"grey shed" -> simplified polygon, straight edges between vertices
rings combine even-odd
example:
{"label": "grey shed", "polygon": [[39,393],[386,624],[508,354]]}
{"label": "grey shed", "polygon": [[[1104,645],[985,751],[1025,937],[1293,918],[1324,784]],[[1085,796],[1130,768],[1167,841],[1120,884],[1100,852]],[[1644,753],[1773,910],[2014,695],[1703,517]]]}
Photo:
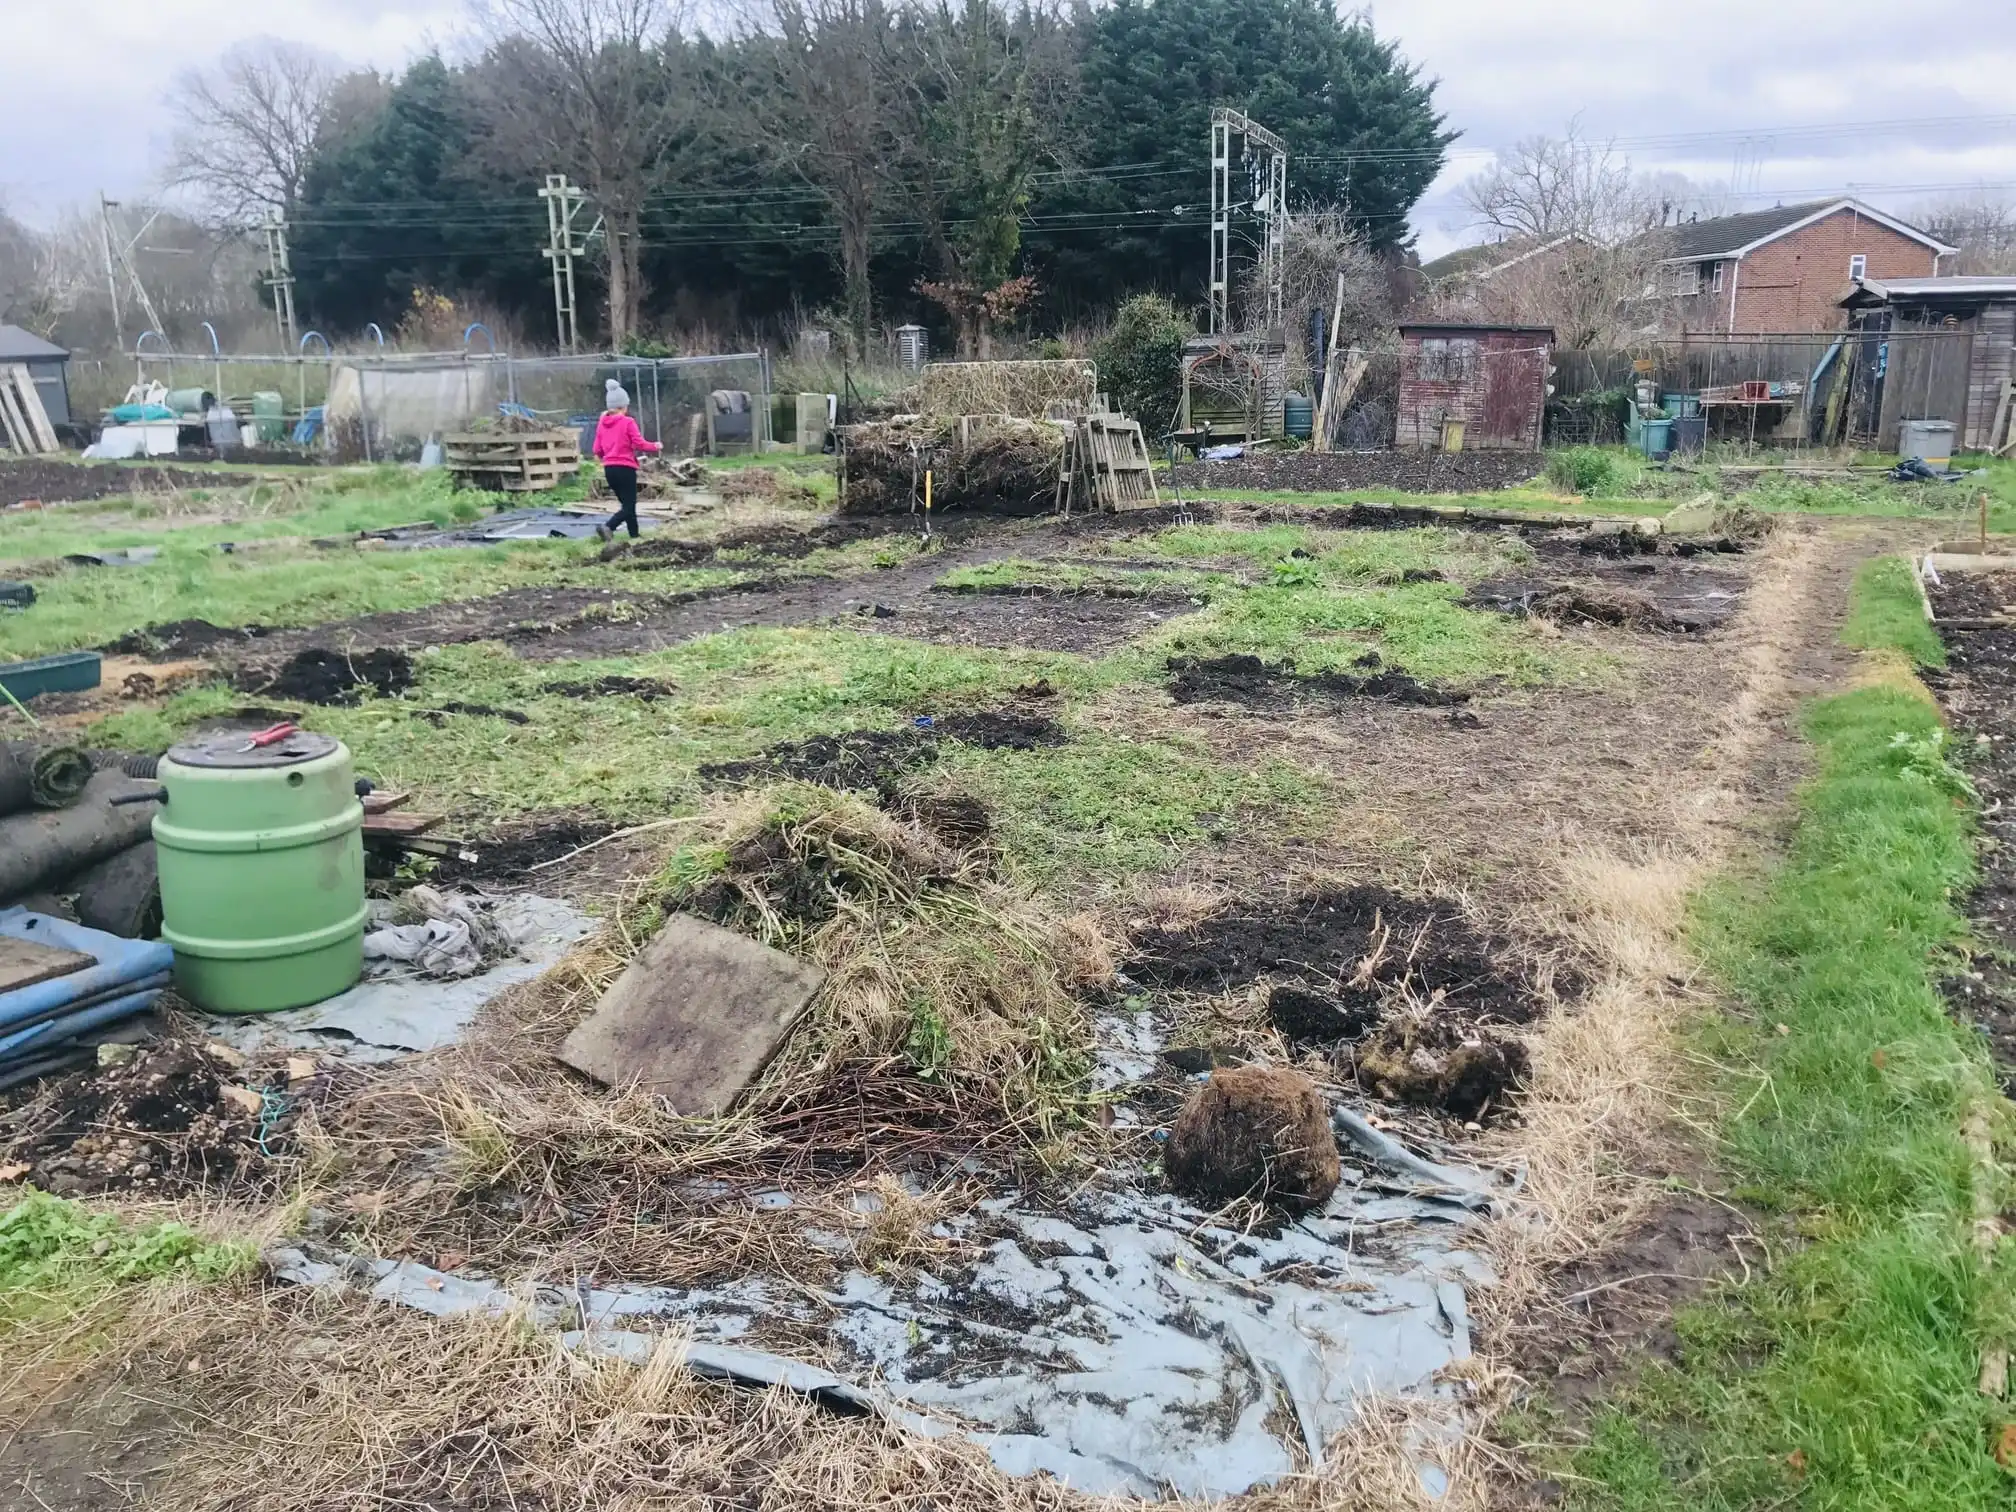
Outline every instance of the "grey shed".
{"label": "grey shed", "polygon": [[67,377],[68,351],[16,325],[0,324],[0,364],[25,364],[35,384],[51,425],[67,425],[71,419]]}

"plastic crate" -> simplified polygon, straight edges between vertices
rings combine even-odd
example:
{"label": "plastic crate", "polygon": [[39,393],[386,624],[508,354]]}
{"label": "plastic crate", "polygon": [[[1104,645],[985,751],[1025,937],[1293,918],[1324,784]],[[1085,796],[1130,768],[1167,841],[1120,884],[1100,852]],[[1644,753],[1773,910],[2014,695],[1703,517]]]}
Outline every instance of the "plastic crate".
{"label": "plastic crate", "polygon": [[0,665],[0,685],[15,699],[24,703],[42,694],[94,689],[100,685],[102,674],[102,656],[96,651],[81,651],[54,655],[17,663]]}

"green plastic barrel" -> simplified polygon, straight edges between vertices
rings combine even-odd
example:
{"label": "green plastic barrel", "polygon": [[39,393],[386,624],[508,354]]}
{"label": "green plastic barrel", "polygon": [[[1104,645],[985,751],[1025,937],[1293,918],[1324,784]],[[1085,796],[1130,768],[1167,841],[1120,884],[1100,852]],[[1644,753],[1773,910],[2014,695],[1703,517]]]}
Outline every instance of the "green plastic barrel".
{"label": "green plastic barrel", "polygon": [[1306,440],[1312,437],[1314,420],[1314,404],[1309,398],[1297,393],[1288,393],[1284,401],[1284,428],[1286,436],[1296,439]]}
{"label": "green plastic barrel", "polygon": [[248,750],[250,736],[242,731],[209,735],[171,748],[157,768],[167,801],[153,820],[166,939],[174,951],[174,985],[192,1003],[217,1013],[262,1013],[313,1004],[349,988],[360,976],[366,918],[360,805],[349,750],[329,736],[300,731],[274,744]]}
{"label": "green plastic barrel", "polygon": [[252,411],[257,439],[262,446],[277,444],[285,439],[284,398],[278,391],[255,391],[252,397]]}

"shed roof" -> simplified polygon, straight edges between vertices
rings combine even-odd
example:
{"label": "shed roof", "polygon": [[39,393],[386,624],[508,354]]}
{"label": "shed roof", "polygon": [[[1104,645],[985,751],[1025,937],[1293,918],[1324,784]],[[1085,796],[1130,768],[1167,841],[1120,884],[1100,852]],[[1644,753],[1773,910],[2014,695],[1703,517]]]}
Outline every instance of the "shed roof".
{"label": "shed roof", "polygon": [[69,352],[16,325],[0,323],[0,361],[17,361],[48,358],[68,358]]}
{"label": "shed roof", "polygon": [[1843,302],[1860,303],[1991,297],[2016,298],[2016,276],[1950,275],[1937,277],[1857,280]]}
{"label": "shed roof", "polygon": [[1672,247],[1664,262],[1685,262],[1739,255],[1844,209],[1920,242],[1941,254],[1958,250],[1920,229],[1850,197],[1809,201],[1694,221],[1663,229]]}

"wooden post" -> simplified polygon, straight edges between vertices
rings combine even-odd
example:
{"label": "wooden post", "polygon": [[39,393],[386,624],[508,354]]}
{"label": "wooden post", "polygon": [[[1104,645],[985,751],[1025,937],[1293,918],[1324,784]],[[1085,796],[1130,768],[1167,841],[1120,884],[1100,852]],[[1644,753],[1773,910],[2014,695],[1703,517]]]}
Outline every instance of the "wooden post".
{"label": "wooden post", "polygon": [[1326,348],[1322,388],[1312,428],[1311,450],[1329,451],[1328,421],[1333,409],[1333,396],[1338,368],[1338,340],[1345,287],[1345,274],[1340,271],[1338,275],[1328,344]]}
{"label": "wooden post", "polygon": [[1987,555],[1987,529],[1989,498],[1988,492],[1984,489],[1978,492],[1977,501],[1979,516],[1979,546],[1981,555]]}

